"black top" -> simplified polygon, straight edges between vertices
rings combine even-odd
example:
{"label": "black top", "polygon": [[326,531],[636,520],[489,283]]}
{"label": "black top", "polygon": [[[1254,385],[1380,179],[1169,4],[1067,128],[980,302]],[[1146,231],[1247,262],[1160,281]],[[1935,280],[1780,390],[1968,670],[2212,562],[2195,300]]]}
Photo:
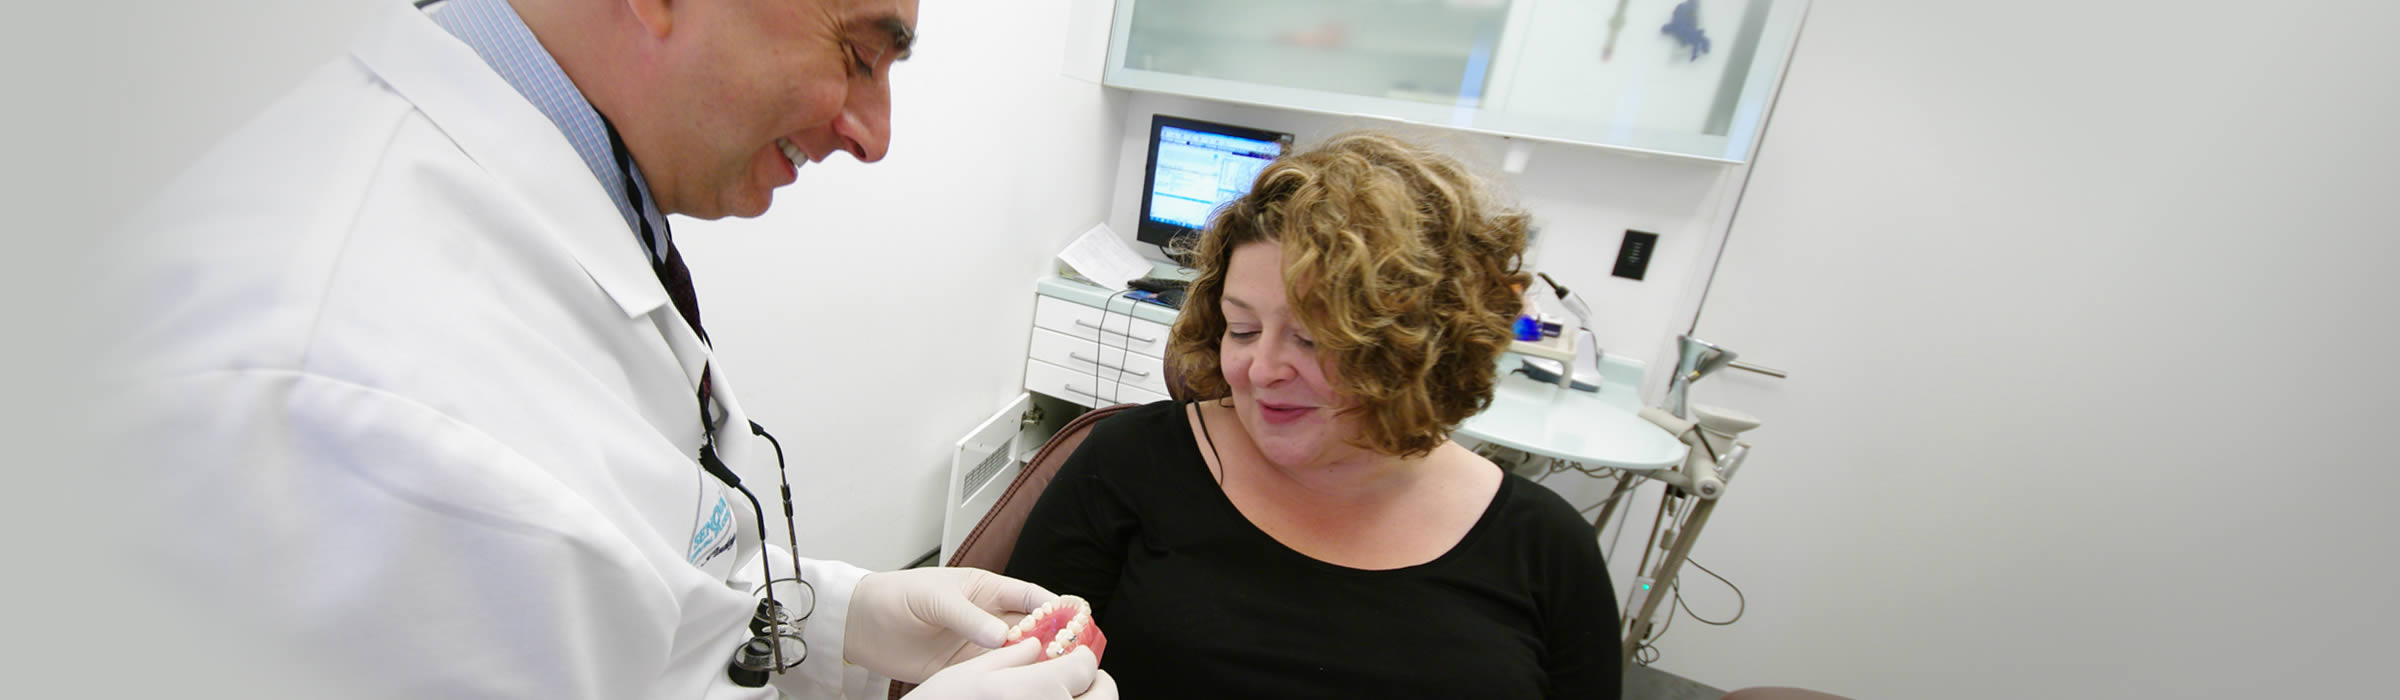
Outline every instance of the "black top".
{"label": "black top", "polygon": [[1161,401],[1098,422],[1033,508],[1005,573],[1090,601],[1107,643],[1102,663],[1128,698],[1568,698],[1614,700],[1621,693],[1616,603],[1593,529],[1557,494],[1512,474],[1506,477],[1484,513],[1460,543],[1430,563],[1373,572],[1324,563],[1289,549],[1252,525],[1226,498],[1208,468],[1181,404]]}

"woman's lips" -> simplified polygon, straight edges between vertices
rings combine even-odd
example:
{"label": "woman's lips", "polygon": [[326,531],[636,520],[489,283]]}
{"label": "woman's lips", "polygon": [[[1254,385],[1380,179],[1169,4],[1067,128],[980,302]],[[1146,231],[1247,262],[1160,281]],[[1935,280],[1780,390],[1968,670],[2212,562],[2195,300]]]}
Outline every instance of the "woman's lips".
{"label": "woman's lips", "polygon": [[1259,405],[1262,419],[1268,423],[1277,425],[1284,424],[1299,420],[1307,415],[1315,407],[1305,406],[1284,405],[1262,402]]}

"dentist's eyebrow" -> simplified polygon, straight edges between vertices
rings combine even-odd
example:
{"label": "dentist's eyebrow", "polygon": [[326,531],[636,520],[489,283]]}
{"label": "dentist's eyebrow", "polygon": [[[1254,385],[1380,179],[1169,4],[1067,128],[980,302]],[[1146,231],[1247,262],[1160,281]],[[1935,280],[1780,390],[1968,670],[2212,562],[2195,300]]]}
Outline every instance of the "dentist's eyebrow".
{"label": "dentist's eyebrow", "polygon": [[915,38],[913,30],[897,16],[886,15],[875,19],[874,24],[889,36],[892,48],[896,53],[895,61],[906,60],[911,54]]}

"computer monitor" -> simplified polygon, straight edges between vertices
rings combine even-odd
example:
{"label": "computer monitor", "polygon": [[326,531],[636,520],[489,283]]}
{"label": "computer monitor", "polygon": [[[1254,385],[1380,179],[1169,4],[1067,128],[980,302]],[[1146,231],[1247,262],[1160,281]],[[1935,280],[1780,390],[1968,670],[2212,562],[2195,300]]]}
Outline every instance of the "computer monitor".
{"label": "computer monitor", "polygon": [[1218,206],[1249,191],[1260,170],[1290,147],[1293,138],[1289,134],[1155,114],[1151,124],[1136,240],[1166,248],[1177,236],[1204,228]]}

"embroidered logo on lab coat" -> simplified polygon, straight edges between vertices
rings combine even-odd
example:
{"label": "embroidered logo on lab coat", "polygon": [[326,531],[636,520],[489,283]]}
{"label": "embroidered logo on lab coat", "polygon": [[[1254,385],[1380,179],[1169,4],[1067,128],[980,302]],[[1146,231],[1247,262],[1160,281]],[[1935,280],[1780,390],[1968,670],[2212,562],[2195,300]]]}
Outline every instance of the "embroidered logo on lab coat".
{"label": "embroidered logo on lab coat", "polygon": [[708,563],[718,556],[730,550],[735,546],[734,515],[727,500],[719,493],[708,517],[693,535],[686,559],[696,566],[705,568]]}

